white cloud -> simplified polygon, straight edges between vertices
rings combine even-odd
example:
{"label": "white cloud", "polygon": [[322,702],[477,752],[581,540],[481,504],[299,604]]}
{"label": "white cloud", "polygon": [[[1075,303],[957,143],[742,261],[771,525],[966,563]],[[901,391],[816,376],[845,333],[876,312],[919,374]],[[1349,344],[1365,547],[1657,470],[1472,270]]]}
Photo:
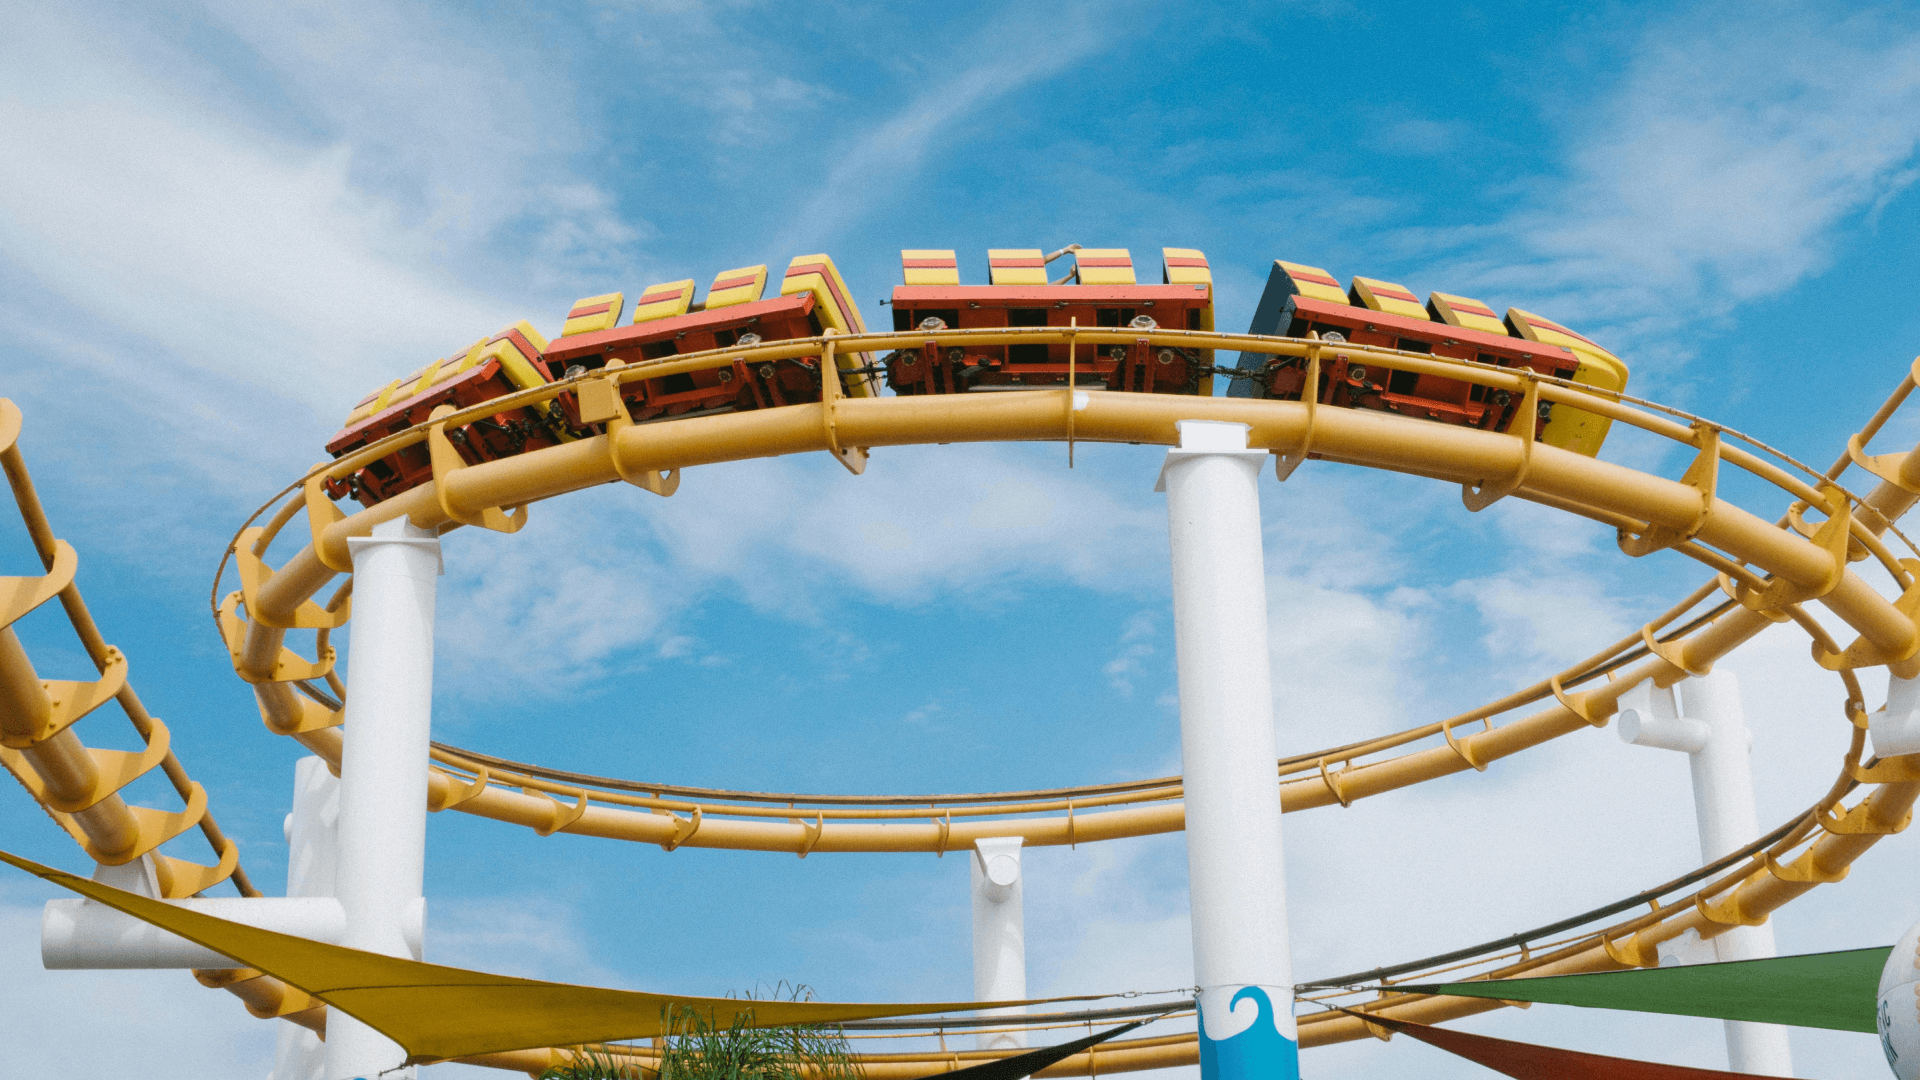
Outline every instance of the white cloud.
{"label": "white cloud", "polygon": [[1489,227],[1429,237],[1440,246],[1462,242],[1471,253],[1466,262],[1437,276],[1547,310],[1615,343],[1672,349],[1662,338],[1681,324],[1721,316],[1738,304],[1778,293],[1829,265],[1840,226],[1912,184],[1916,141],[1920,139],[1920,28],[1898,10],[1778,3],[1708,4],[1665,18],[1642,33],[1616,85],[1566,116],[1566,175],[1527,183],[1515,214]]}

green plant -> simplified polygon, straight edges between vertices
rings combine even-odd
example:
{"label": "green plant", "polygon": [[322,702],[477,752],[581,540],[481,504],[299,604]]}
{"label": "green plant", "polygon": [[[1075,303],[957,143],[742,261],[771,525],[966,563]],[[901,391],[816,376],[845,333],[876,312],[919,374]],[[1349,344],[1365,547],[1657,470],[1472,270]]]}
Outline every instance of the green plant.
{"label": "green plant", "polygon": [[[548,1069],[541,1080],[861,1080],[861,1070],[851,1055],[844,1034],[835,1026],[751,1027],[752,1012],[738,1013],[727,1027],[718,1027],[711,1012],[674,1006],[663,1015],[663,1034],[658,1073],[624,1061],[603,1049],[586,1051],[570,1065]],[[812,1000],[814,995],[809,987],[782,983],[769,990],[747,993],[747,1000]]]}
{"label": "green plant", "polygon": [[541,1080],[650,1080],[638,1065],[623,1063],[612,1054],[603,1050],[589,1049],[569,1065],[550,1068],[541,1074]]}

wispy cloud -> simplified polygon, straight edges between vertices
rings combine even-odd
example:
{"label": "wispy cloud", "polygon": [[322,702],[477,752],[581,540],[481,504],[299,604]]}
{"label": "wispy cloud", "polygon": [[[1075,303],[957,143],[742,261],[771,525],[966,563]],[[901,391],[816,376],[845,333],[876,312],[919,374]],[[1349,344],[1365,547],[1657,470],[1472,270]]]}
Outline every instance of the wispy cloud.
{"label": "wispy cloud", "polygon": [[1463,242],[1471,253],[1461,267],[1472,287],[1521,298],[1640,344],[1689,320],[1714,319],[1742,303],[1778,293],[1830,265],[1841,226],[1913,184],[1920,127],[1920,27],[1907,11],[1773,2],[1758,4],[1710,4],[1669,16],[1644,32],[1614,86],[1565,118],[1565,175],[1535,180],[1519,191],[1519,210],[1489,227],[1432,237],[1440,243]]}
{"label": "wispy cloud", "polygon": [[958,152],[964,147],[966,134],[979,128],[972,115],[989,103],[1064,72],[1113,41],[1117,13],[1112,6],[1054,4],[1041,9],[1007,9],[980,27],[967,41],[954,42],[942,52],[942,61],[924,66],[930,75],[904,106],[870,125],[848,145],[828,149],[825,156],[833,162],[818,185],[805,193],[777,247],[783,250],[814,250],[868,211],[903,196],[934,146]]}

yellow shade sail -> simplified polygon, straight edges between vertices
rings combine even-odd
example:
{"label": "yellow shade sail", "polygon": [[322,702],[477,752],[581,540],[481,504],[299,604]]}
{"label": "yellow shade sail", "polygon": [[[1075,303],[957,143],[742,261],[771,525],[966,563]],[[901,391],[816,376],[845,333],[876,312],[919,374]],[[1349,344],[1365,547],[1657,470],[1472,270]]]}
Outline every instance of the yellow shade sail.
{"label": "yellow shade sail", "polygon": [[410,1064],[530,1048],[577,1045],[663,1035],[668,1010],[691,1011],[722,1029],[740,1020],[753,1027],[813,1024],[1094,998],[1100,995],[1000,1002],[901,1003],[892,1004],[754,1000],[647,993],[530,980],[413,961],[328,944],[235,923],[120,890],[0,851],[0,860],[278,978],[378,1030],[405,1049]]}

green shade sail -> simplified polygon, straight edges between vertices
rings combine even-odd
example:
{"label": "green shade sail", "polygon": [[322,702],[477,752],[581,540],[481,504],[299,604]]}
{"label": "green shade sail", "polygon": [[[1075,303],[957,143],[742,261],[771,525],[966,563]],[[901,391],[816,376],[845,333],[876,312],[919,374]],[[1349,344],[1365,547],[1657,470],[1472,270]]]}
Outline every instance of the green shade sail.
{"label": "green shade sail", "polygon": [[1395,991],[1662,1013],[1874,1033],[1878,981],[1892,948],[1888,946],[1755,960],[1549,977],[1394,986]]}
{"label": "green shade sail", "polygon": [[695,1011],[717,1027],[727,1027],[743,1016],[748,1027],[812,1024],[1098,998],[1094,995],[1020,1001],[874,1004],[710,998],[605,989],[502,976],[364,952],[235,923],[113,888],[0,851],[1,861],[159,927],[275,977],[367,1024],[405,1048],[409,1065],[521,1049],[588,1044],[661,1036],[667,1010]]}

